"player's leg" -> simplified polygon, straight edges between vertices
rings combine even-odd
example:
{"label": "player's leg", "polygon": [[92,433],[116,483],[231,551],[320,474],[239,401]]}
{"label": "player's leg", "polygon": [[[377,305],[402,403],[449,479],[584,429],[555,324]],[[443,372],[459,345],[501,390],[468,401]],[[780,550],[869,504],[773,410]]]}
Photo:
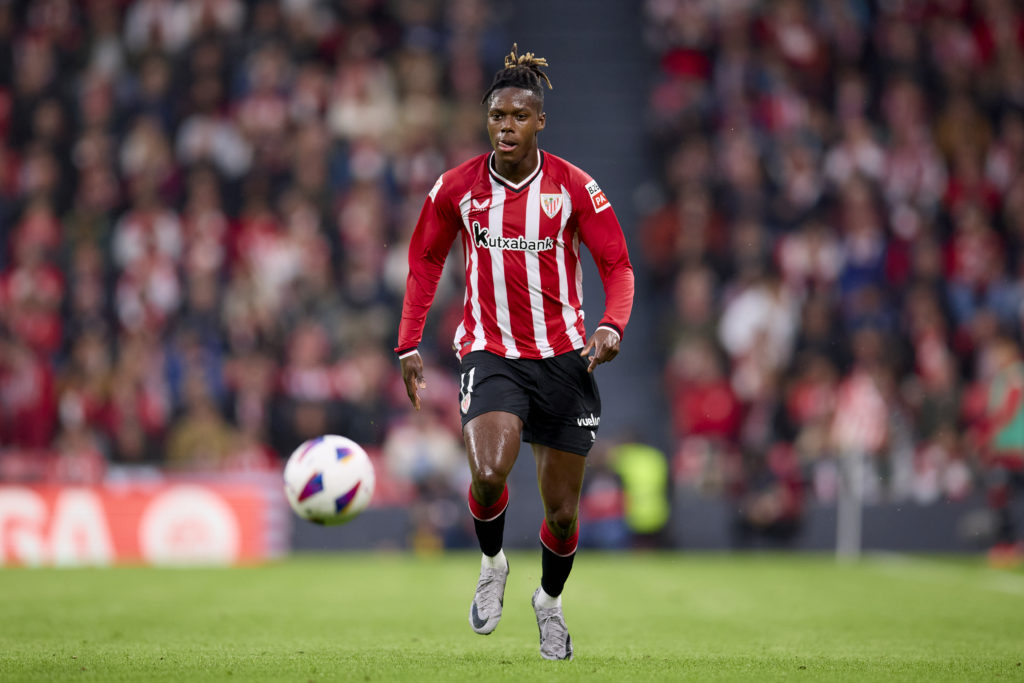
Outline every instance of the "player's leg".
{"label": "player's leg", "polygon": [[480,575],[468,618],[474,631],[484,635],[491,634],[501,619],[505,584],[510,570],[502,549],[505,514],[508,502],[507,478],[516,460],[521,442],[522,420],[512,413],[494,411],[478,415],[465,425],[464,433],[471,474],[471,482],[468,501],[482,555]]}
{"label": "player's leg", "polygon": [[508,501],[507,479],[517,458],[521,443],[522,421],[518,416],[511,413],[496,411],[481,414],[469,421],[464,428],[464,437],[467,449],[471,478],[468,500],[481,550],[485,556],[493,557],[501,551],[503,543],[504,516]]}
{"label": "player's leg", "polygon": [[549,597],[556,598],[560,595],[571,570],[578,537],[578,509],[586,461],[582,455],[535,444],[533,448],[537,465],[538,480],[545,513],[545,518],[540,531],[542,550],[542,570],[541,587]]}
{"label": "player's leg", "polygon": [[471,475],[468,503],[482,553],[480,576],[469,614],[469,621],[475,632],[487,635],[495,629],[501,617],[504,589],[508,573],[508,563],[502,550],[505,514],[509,496],[506,481],[518,455],[521,443],[524,419],[528,412],[528,397],[519,383],[519,371],[515,362],[483,351],[467,354],[462,360],[460,383],[460,408],[462,415],[463,432]]}
{"label": "player's leg", "polygon": [[542,656],[548,659],[571,659],[573,655],[572,643],[565,622],[561,606],[561,594],[573,565],[578,541],[578,509],[586,461],[585,456],[534,443],[533,448],[537,464],[538,481],[545,513],[540,532],[542,551],[542,567],[541,586],[534,594],[532,602],[537,616]]}
{"label": "player's leg", "polygon": [[540,530],[542,549],[542,581],[533,598],[541,641],[541,655],[548,659],[571,659],[573,655],[572,643],[562,614],[561,593],[573,565],[578,537],[578,509],[587,455],[593,445],[600,422],[601,406],[599,393],[592,374],[587,372],[588,362],[575,351],[535,362],[529,417],[524,427],[524,438],[533,445],[539,486],[546,514]]}

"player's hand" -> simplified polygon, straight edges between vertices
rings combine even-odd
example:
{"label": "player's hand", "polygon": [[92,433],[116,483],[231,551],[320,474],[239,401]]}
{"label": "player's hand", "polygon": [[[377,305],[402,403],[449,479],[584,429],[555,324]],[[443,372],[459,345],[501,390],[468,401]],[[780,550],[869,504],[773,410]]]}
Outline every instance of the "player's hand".
{"label": "player's hand", "polygon": [[418,394],[418,390],[426,388],[426,384],[423,374],[423,365],[421,356],[417,352],[405,357],[400,360],[402,374],[408,395],[414,407],[418,411],[421,407],[421,403]]}
{"label": "player's hand", "polygon": [[620,348],[620,336],[607,327],[598,327],[580,352],[581,356],[590,358],[588,373],[592,373],[597,365],[610,361],[618,355]]}

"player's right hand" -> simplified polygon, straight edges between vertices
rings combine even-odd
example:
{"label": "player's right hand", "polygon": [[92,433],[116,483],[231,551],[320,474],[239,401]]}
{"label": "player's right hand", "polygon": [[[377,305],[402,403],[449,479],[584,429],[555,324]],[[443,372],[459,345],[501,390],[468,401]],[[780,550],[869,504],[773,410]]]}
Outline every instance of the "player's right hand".
{"label": "player's right hand", "polygon": [[598,364],[609,362],[618,355],[620,348],[620,336],[606,327],[598,327],[580,352],[581,357],[589,358],[587,372],[592,373]]}
{"label": "player's right hand", "polygon": [[423,374],[423,365],[421,357],[418,352],[404,357],[400,361],[403,379],[406,387],[407,393],[414,407],[418,411],[421,407],[421,403],[418,394],[418,390],[426,388],[426,384]]}

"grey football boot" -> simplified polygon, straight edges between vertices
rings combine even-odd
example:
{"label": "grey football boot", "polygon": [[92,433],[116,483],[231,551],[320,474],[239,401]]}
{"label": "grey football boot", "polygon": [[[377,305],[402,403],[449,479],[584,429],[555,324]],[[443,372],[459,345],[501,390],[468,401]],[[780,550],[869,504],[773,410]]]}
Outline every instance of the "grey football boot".
{"label": "grey football boot", "polygon": [[501,619],[505,586],[509,572],[508,565],[504,568],[481,568],[479,579],[469,613],[469,622],[474,631],[479,634],[487,635],[494,631]]}
{"label": "grey football boot", "polygon": [[531,601],[536,614],[540,641],[540,651],[543,658],[550,660],[573,660],[573,651],[572,642],[564,618],[561,607],[542,608],[537,605],[537,598],[541,588],[538,588],[534,593]]}

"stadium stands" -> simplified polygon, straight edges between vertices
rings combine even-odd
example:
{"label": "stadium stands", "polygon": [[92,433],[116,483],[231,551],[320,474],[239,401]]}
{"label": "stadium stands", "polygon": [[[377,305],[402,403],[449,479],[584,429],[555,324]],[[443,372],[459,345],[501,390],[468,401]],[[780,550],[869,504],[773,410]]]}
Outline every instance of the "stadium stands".
{"label": "stadium stands", "polygon": [[[0,481],[96,481],[125,470],[245,472],[271,469],[302,439],[326,431],[345,433],[375,451],[387,491],[442,496],[463,474],[449,343],[462,304],[456,269],[447,270],[423,342],[432,383],[424,412],[411,416],[391,351],[404,282],[407,241],[423,198],[441,171],[485,149],[478,98],[507,45],[482,0],[440,2],[179,0],[36,0],[0,3]],[[646,38],[658,64],[645,116],[651,148],[660,170],[658,188],[643,188],[647,212],[636,230],[634,262],[653,295],[640,303],[665,323],[650,349],[663,360],[673,431],[667,450],[676,487],[735,500],[746,524],[785,531],[807,501],[834,501],[841,452],[868,455],[868,500],[923,503],[962,498],[979,487],[990,348],[1001,333],[1019,339],[1024,298],[1024,12],[1011,0],[645,1]]]}
{"label": "stadium stands", "polygon": [[662,204],[639,227],[660,311],[672,323],[659,341],[674,422],[673,473],[679,488],[733,497],[743,528],[789,534],[806,498],[831,503],[838,492],[843,455],[866,455],[865,500],[926,503],[962,498],[977,488],[986,452],[986,384],[997,371],[988,354],[999,334],[1020,340],[1023,291],[1020,280],[1024,145],[1024,13],[1010,1],[864,2],[860,0],[702,3],[683,0],[647,0],[647,41],[660,66],[649,96],[649,140],[660,156]]}

